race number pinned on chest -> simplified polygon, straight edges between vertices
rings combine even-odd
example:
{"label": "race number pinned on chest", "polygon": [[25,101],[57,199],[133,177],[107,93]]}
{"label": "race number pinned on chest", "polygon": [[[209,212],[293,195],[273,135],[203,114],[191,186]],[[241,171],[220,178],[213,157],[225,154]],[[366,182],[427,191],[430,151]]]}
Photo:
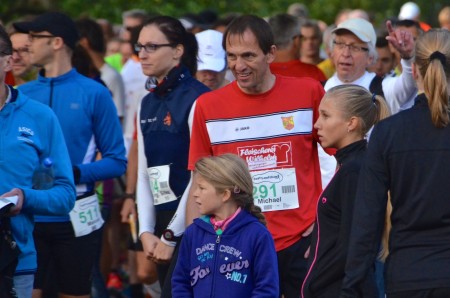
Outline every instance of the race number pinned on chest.
{"label": "race number pinned on chest", "polygon": [[75,206],[69,214],[76,238],[87,235],[96,230],[100,229],[103,225],[104,221],[101,215],[98,199],[96,194],[79,200],[75,201]]}
{"label": "race number pinned on chest", "polygon": [[149,177],[150,187],[153,195],[154,201],[154,205],[158,205],[176,200],[177,198],[176,196],[170,187],[169,183],[170,169],[170,165],[162,165],[164,166],[148,167],[147,172]]}
{"label": "race number pinned on chest", "polygon": [[254,203],[261,208],[263,212],[281,210],[285,210],[298,208],[299,204],[297,184],[295,169],[293,168],[289,168],[285,169],[277,169],[258,171],[251,171],[253,182],[253,191]]}

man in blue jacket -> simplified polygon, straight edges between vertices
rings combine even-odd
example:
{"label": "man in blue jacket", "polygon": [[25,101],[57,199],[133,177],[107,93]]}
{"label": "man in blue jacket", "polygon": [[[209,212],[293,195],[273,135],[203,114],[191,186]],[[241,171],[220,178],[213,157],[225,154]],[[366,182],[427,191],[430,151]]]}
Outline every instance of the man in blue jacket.
{"label": "man in blue jacket", "polygon": [[[109,91],[99,83],[80,74],[72,66],[71,57],[78,40],[78,34],[74,22],[65,14],[50,12],[41,15],[31,22],[14,23],[16,30],[29,34],[31,63],[42,68],[37,80],[21,85],[19,89],[33,98],[51,107],[59,119],[65,138],[70,156],[77,193],[77,201],[73,210],[67,215],[56,217],[36,217],[35,237],[38,254],[38,269],[36,277],[34,298],[41,296],[44,280],[48,272],[48,265],[51,259],[56,265],[56,283],[61,297],[89,297],[91,285],[91,275],[94,262],[97,258],[101,237],[101,227],[103,222],[94,190],[95,182],[121,176],[126,170],[125,148],[117,112]],[[97,153],[101,153],[101,159],[97,159]]]}
{"label": "man in blue jacket", "polygon": [[[4,202],[12,197],[17,197],[17,204],[7,211],[3,210],[10,218],[10,224],[12,235],[9,244],[16,244],[20,251],[18,261],[13,280],[16,291],[18,297],[31,297],[34,277],[37,268],[36,251],[33,238],[34,215],[57,216],[66,214],[73,208],[75,200],[75,189],[69,155],[65,143],[63,134],[57,118],[53,112],[46,106],[31,99],[22,93],[3,83],[5,79],[6,72],[11,70],[13,49],[9,36],[0,25],[0,171],[0,197]],[[53,162],[54,181],[51,189],[41,190],[32,189],[32,178],[35,171],[45,158],[50,158]],[[9,225],[3,216],[0,226],[1,241],[5,241],[4,237],[5,227]],[[0,253],[0,261],[4,263],[6,255]],[[4,297],[5,293],[0,293],[0,297]],[[0,279],[5,277],[0,272]],[[0,284],[4,284],[5,280],[1,280]]]}

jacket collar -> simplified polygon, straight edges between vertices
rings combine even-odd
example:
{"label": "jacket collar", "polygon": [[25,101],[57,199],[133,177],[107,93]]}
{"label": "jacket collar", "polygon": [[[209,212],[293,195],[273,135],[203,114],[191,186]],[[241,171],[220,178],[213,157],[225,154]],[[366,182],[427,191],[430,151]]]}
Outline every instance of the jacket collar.
{"label": "jacket collar", "polygon": [[44,83],[54,82],[58,83],[59,82],[63,82],[68,80],[72,80],[73,77],[77,72],[75,68],[72,68],[71,70],[57,77],[53,77],[49,78],[50,77],[45,77],[45,72],[43,69],[39,72],[38,77],[38,81]]}
{"label": "jacket collar", "polygon": [[367,140],[363,139],[350,144],[342,148],[337,151],[335,156],[339,165],[343,163],[347,160],[356,152],[361,151],[365,149],[367,145]]}

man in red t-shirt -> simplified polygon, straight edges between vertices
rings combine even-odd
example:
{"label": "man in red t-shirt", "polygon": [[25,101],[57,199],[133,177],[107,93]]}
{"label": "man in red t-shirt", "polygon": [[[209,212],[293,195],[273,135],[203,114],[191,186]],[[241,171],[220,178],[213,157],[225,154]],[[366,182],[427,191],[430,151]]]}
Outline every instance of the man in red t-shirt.
{"label": "man in red t-shirt", "polygon": [[[302,282],[306,274],[307,264],[304,255],[309,246],[310,241],[309,236],[315,216],[315,203],[321,191],[321,179],[317,148],[317,135],[313,125],[318,116],[318,107],[324,91],[317,79],[286,77],[272,74],[269,67],[275,58],[276,49],[270,27],[263,19],[253,16],[242,16],[235,19],[224,34],[223,45],[227,53],[228,66],[237,80],[222,88],[202,95],[196,102],[190,148],[189,167],[192,171],[197,160],[202,157],[227,153],[234,153],[245,159],[253,176],[255,204],[261,207],[268,222],[268,228],[274,239],[279,261],[280,292],[285,298],[298,297]],[[189,223],[198,211],[194,201],[190,196],[187,207],[187,218]]]}
{"label": "man in red t-shirt", "polygon": [[315,65],[305,63],[300,60],[300,52],[302,40],[301,38],[300,23],[299,19],[293,16],[286,14],[279,14],[269,18],[269,24],[274,35],[274,42],[277,48],[277,52],[274,62],[269,66],[272,73],[286,76],[299,77],[311,77],[323,83],[326,79],[326,78],[322,71]]}

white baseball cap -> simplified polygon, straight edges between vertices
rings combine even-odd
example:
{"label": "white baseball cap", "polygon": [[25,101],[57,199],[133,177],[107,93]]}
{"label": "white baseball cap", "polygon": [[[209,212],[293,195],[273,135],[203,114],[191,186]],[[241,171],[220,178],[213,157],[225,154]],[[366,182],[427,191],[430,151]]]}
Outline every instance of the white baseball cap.
{"label": "white baseball cap", "polygon": [[415,20],[420,14],[420,9],[416,3],[412,2],[408,2],[404,4],[403,4],[400,10],[399,17],[398,15],[399,20]]}
{"label": "white baseball cap", "polygon": [[199,49],[199,53],[198,70],[210,70],[214,71],[219,72],[224,70],[226,65],[226,55],[225,51],[222,46],[223,33],[215,30],[206,30],[195,34],[198,43]]}
{"label": "white baseball cap", "polygon": [[347,30],[357,36],[360,40],[364,42],[371,43],[375,49],[376,43],[376,38],[377,40],[376,34],[374,28],[372,24],[366,20],[359,18],[352,18],[340,23],[331,33],[335,33],[338,31],[343,30]]}

